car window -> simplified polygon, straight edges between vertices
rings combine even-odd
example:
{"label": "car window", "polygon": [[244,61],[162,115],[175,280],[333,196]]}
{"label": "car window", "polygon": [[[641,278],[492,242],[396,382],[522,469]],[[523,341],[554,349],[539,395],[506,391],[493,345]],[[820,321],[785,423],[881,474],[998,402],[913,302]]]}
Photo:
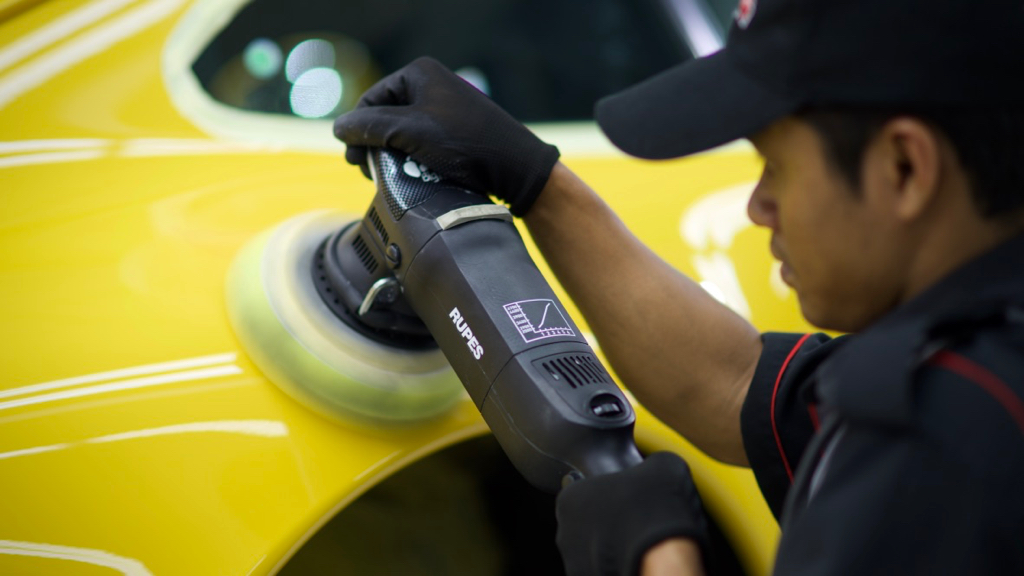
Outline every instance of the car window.
{"label": "car window", "polygon": [[728,31],[732,23],[737,6],[737,0],[707,0],[707,3],[710,8],[714,18],[723,31]]}
{"label": "car window", "polygon": [[657,0],[367,0],[295,1],[255,0],[240,10],[191,65],[204,89],[218,101],[241,109],[312,118],[331,118],[353,107],[361,93],[378,79],[421,55],[433,56],[481,89],[517,118],[527,122],[573,121],[592,118],[593,104],[599,99],[693,56],[668,17],[668,3]]}

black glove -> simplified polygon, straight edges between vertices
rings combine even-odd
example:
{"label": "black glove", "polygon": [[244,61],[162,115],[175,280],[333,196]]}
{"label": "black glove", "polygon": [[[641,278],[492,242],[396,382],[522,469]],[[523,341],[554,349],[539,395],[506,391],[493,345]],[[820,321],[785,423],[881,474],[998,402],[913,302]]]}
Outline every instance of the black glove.
{"label": "black glove", "polygon": [[337,118],[334,125],[335,136],[347,144],[346,158],[350,163],[362,166],[366,175],[366,147],[387,147],[400,150],[444,177],[475,191],[492,194],[509,203],[512,213],[518,216],[525,214],[541,191],[559,157],[557,148],[543,142],[485,95],[433,59],[421,58],[379,81],[362,96],[355,109]]}
{"label": "black glove", "polygon": [[687,464],[677,454],[659,451],[637,466],[614,474],[589,478],[569,485],[560,492],[556,501],[556,514],[558,522],[557,543],[563,558],[568,576],[635,576],[639,571],[644,554],[652,547],[671,537],[690,537],[703,547],[707,540],[706,520]]}

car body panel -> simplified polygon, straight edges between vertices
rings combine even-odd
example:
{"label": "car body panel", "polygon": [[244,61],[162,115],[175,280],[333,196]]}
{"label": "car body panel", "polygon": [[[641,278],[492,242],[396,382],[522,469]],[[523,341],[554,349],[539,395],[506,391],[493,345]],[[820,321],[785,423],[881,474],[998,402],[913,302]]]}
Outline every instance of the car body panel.
{"label": "car body panel", "polygon": [[[0,28],[0,321],[4,335],[0,368],[0,573],[272,574],[323,522],[384,477],[439,449],[488,432],[468,398],[438,420],[393,427],[327,421],[284,395],[251,364],[227,323],[223,292],[226,269],[244,242],[293,215],[326,208],[361,216],[373,194],[371,184],[342,160],[342,145],[302,148],[270,139],[229,140],[202,130],[172,102],[160,59],[169,38],[190,5],[180,0],[78,2],[58,0],[8,10]],[[599,190],[638,235],[681,271],[718,287],[725,299],[759,326],[804,330],[789,292],[773,283],[766,234],[743,223],[742,203],[761,166],[747,146],[736,145],[680,161],[652,163],[629,159],[600,143],[593,125],[537,127],[538,132],[562,148],[565,162]],[[642,448],[678,450],[689,459],[709,508],[724,527],[750,574],[767,574],[778,532],[749,471],[712,462],[640,408],[636,435]],[[328,135],[331,123],[311,121]]]}

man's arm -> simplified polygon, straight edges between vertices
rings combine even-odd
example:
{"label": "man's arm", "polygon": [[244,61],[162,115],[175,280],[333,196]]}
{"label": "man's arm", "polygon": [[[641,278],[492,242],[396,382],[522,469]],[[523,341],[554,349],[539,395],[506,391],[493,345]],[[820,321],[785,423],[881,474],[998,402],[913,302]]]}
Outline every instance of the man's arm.
{"label": "man's arm", "polygon": [[638,241],[592,190],[558,162],[558,149],[546,144],[480,92],[435,61],[423,57],[378,82],[361,97],[357,108],[335,120],[335,135],[347,144],[346,157],[350,163],[365,165],[365,147],[394,147],[441,171],[445,177],[476,190],[487,191],[508,203],[513,214],[524,215],[527,226],[558,278],[585,315],[617,374],[640,402],[714,458],[737,464],[747,463],[740,434],[740,410],[761,350],[758,332],[691,281],[678,273]]}
{"label": "man's arm", "polygon": [[672,538],[653,547],[645,554],[641,567],[640,576],[701,576],[705,574],[701,560],[700,549],[695,541],[685,538]]}
{"label": "man's arm", "polygon": [[747,464],[740,431],[740,411],[761,352],[761,337],[754,327],[709,295],[700,286],[671,267],[636,238],[595,192],[561,163],[557,163],[544,189],[523,220],[550,266],[588,322],[610,364],[625,385],[645,407],[709,455],[726,463]]}

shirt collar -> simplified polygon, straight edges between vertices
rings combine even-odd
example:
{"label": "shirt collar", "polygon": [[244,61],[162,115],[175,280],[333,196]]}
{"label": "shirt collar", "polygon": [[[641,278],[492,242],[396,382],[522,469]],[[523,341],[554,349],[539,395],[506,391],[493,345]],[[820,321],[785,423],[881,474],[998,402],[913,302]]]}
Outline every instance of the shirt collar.
{"label": "shirt collar", "polygon": [[1007,241],[956,270],[909,301],[896,309],[877,323],[876,327],[883,328],[891,324],[904,322],[919,317],[928,320],[931,325],[966,318],[973,318],[979,313],[989,313],[993,306],[1004,307],[1009,303],[1024,301],[1024,233]]}
{"label": "shirt collar", "polygon": [[847,415],[897,425],[908,423],[912,413],[912,376],[925,358],[926,347],[939,327],[964,322],[978,321],[1004,312],[1011,306],[1024,304],[1024,233],[1000,245],[956,270],[909,301],[895,309],[863,332],[853,337],[822,365],[818,372],[818,392],[823,403]]}

